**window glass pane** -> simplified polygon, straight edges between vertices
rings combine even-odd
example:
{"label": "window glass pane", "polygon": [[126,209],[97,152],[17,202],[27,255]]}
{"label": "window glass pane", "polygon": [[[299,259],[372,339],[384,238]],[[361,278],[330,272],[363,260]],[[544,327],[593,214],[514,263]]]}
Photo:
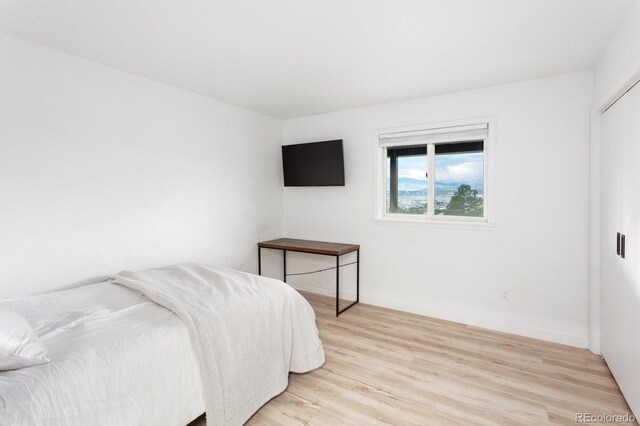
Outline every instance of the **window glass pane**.
{"label": "window glass pane", "polygon": [[484,162],[483,141],[478,142],[470,142],[435,145],[435,197],[434,214],[441,215],[483,217],[484,185]]}
{"label": "window glass pane", "polygon": [[427,179],[426,175],[427,167],[427,146],[414,146],[416,147],[387,148],[387,176],[386,213],[409,214],[426,214],[427,208]]}

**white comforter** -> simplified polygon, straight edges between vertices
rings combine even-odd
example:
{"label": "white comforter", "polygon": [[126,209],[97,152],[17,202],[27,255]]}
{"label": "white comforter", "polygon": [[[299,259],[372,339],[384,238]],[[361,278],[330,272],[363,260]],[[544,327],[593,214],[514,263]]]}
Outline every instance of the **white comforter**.
{"label": "white comforter", "polygon": [[131,425],[168,426],[185,425],[205,410],[197,364],[186,326],[176,315],[140,294],[121,286],[108,283],[100,283],[75,289],[0,302],[0,304],[18,311],[28,320],[48,350],[51,363],[10,371],[0,372],[0,425],[110,426]]}
{"label": "white comforter", "polygon": [[283,282],[227,269],[215,269],[200,265],[187,264],[138,272],[120,272],[112,281],[139,291],[151,299],[176,313],[188,327],[200,370],[204,393],[208,425],[241,425],[263,404],[286,388],[289,372],[307,372],[324,364],[324,353],[315,323],[315,316],[311,307],[301,295]]}

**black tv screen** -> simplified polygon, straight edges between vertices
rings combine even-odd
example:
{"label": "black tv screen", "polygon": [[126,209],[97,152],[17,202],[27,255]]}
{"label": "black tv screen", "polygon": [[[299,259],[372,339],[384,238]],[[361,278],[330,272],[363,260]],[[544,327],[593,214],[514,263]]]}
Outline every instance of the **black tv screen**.
{"label": "black tv screen", "polygon": [[284,181],[284,186],[345,186],[344,173],[343,146],[342,140],[329,141],[282,146]]}

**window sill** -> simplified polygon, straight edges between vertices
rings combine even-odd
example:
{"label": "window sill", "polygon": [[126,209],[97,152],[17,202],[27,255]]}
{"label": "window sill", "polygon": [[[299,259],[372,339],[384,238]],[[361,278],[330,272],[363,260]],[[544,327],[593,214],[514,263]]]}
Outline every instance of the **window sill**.
{"label": "window sill", "polygon": [[496,228],[496,224],[487,222],[486,220],[479,220],[475,221],[471,220],[436,220],[417,217],[403,216],[384,216],[374,219],[374,222],[381,224],[400,224],[435,227],[448,228],[459,228],[482,229],[492,230]]}

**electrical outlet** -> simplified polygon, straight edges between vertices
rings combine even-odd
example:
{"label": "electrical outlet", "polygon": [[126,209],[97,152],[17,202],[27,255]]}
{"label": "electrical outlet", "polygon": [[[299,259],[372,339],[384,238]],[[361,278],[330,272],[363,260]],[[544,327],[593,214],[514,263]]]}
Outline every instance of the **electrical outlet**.
{"label": "electrical outlet", "polygon": [[509,299],[509,294],[508,290],[502,289],[500,291],[500,299],[505,302],[507,302]]}

